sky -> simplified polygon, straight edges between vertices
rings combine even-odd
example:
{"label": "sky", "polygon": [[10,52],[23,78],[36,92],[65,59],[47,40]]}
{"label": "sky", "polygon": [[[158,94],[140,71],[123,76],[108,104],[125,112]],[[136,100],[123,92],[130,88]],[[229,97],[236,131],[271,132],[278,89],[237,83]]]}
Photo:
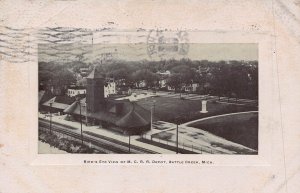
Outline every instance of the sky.
{"label": "sky", "polygon": [[43,61],[47,62],[51,61],[62,62],[68,62],[77,61],[81,59],[87,62],[93,62],[99,60],[105,61],[106,60],[125,60],[129,61],[148,60],[155,60],[188,58],[192,60],[207,60],[211,61],[230,60],[243,60],[247,61],[252,60],[258,60],[258,44],[253,43],[204,43],[176,44],[149,44],[143,43],[121,44],[105,44],[101,43],[97,44],[80,44],[39,44],[39,61]]}

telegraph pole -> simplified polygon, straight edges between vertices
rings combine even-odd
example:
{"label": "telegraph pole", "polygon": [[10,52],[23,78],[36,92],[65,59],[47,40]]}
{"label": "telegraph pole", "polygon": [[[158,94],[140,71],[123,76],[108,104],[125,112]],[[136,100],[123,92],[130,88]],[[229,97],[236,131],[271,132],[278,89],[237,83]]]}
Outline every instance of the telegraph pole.
{"label": "telegraph pole", "polygon": [[50,102],[50,134],[52,134],[52,112],[51,114],[52,108],[52,102]]}
{"label": "telegraph pole", "polygon": [[178,122],[175,124],[177,124],[176,131],[176,154],[180,153],[179,152],[178,145]]}
{"label": "telegraph pole", "polygon": [[83,139],[82,126],[82,120],[81,107],[80,99],[78,97],[77,102],[79,104],[80,110],[80,117],[81,131],[81,146],[83,146]]}
{"label": "telegraph pole", "polygon": [[131,137],[129,133],[129,154],[131,152],[130,147],[131,149],[130,145],[131,147],[130,141],[130,137]]}

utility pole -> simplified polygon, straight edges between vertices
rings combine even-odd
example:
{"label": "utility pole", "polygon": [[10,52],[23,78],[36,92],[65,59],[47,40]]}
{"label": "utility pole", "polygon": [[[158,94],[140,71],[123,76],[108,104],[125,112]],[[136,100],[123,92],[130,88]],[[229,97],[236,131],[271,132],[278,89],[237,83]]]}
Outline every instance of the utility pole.
{"label": "utility pole", "polygon": [[86,113],[85,112],[86,123],[86,127],[88,123],[87,110],[88,112],[87,106],[87,102],[85,102],[86,108],[85,107]]}
{"label": "utility pole", "polygon": [[129,133],[129,154],[131,152],[130,147],[131,146],[130,141],[130,137],[131,137]]}
{"label": "utility pole", "polygon": [[153,128],[153,116],[155,108],[155,104],[156,100],[154,100],[152,105],[151,108],[151,131]]}
{"label": "utility pole", "polygon": [[52,112],[51,114],[52,108],[52,102],[50,102],[50,134],[52,134]]}
{"label": "utility pole", "polygon": [[151,131],[153,128],[153,106],[151,106]]}
{"label": "utility pole", "polygon": [[180,153],[179,152],[178,145],[178,126],[179,128],[178,123],[177,121],[176,125],[177,123],[176,132],[176,154]]}
{"label": "utility pole", "polygon": [[80,117],[81,131],[81,146],[83,146],[83,139],[82,126],[82,120],[81,107],[80,99],[78,97],[77,102],[79,104],[80,110]]}

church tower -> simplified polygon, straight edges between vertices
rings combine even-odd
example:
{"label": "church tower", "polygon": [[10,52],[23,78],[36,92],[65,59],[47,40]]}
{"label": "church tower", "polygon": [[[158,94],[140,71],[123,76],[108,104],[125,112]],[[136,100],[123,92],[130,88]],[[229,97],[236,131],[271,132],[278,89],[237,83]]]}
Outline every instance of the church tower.
{"label": "church tower", "polygon": [[104,102],[104,77],[98,72],[96,68],[94,68],[94,69],[89,75],[87,78],[87,90],[86,94],[87,110],[90,112],[96,112],[103,106]]}

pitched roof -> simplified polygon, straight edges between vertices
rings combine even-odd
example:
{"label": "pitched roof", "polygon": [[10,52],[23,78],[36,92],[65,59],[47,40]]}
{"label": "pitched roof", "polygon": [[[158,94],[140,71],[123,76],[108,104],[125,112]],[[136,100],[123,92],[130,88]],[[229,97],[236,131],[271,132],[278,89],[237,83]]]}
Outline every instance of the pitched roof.
{"label": "pitched roof", "polygon": [[116,125],[120,127],[127,128],[133,128],[145,126],[150,124],[149,120],[146,120],[145,117],[144,117],[136,111],[135,112],[135,108],[136,104],[134,103],[130,103],[132,104],[132,108],[130,112],[128,113],[123,117],[116,122]]}
{"label": "pitched roof", "polygon": [[92,72],[88,75],[87,79],[93,79],[104,78],[104,76],[99,72],[98,71],[95,67]]}
{"label": "pitched roof", "polygon": [[42,104],[45,106],[51,107],[49,106],[53,107],[51,108],[61,109],[63,110],[69,107],[69,104],[61,103],[56,101],[57,99],[57,97],[54,97],[44,103]]}
{"label": "pitched roof", "polygon": [[39,91],[38,96],[39,103],[43,97],[45,93],[45,91],[43,90],[41,91]]}
{"label": "pitched roof", "polygon": [[[150,124],[151,115],[150,112],[139,105],[135,103],[130,102],[129,100],[125,100],[119,101],[107,99],[104,105],[102,105],[99,111],[94,113],[90,112],[86,112],[86,105],[83,99],[80,103],[81,107],[81,116],[87,116],[99,120],[108,122],[120,127],[127,128],[142,127],[146,126]],[[80,115],[80,108],[79,104],[76,100],[75,102],[63,111],[68,114],[73,114]],[[121,105],[122,107],[119,112],[115,112],[117,108],[117,105]]]}
{"label": "pitched roof", "polygon": [[66,113],[70,114],[74,112],[78,105],[78,103],[76,100],[75,102],[68,106],[64,111],[64,113]]}

